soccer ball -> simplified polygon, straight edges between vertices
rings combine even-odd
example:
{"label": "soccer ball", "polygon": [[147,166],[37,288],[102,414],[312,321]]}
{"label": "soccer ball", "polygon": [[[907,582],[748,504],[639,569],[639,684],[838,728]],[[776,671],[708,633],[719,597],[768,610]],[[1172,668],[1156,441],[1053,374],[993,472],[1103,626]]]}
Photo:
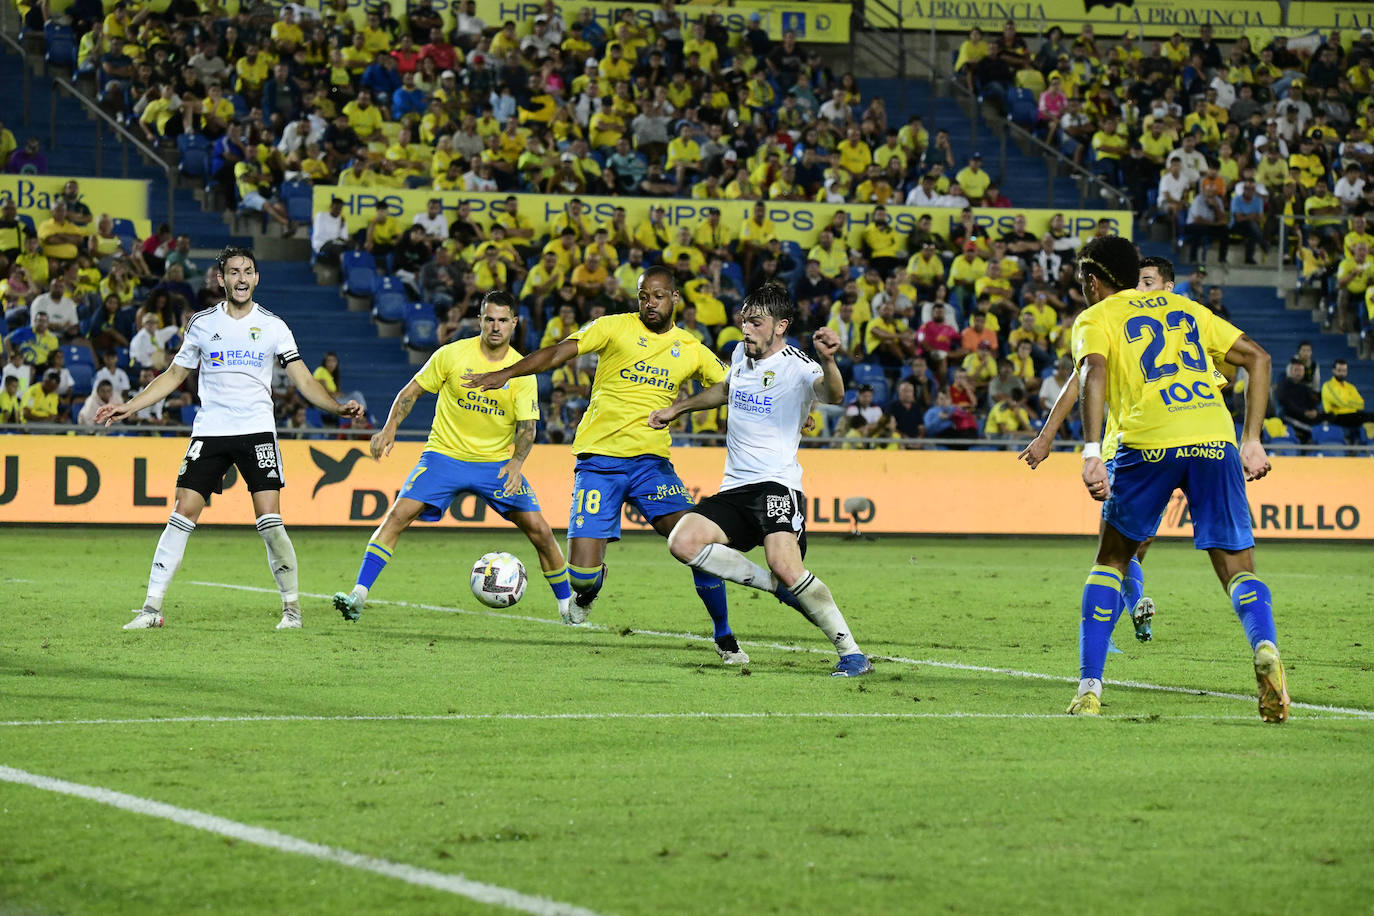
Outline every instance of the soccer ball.
{"label": "soccer ball", "polygon": [[521,561],[512,554],[504,552],[490,552],[479,558],[471,571],[470,585],[473,595],[483,604],[492,608],[505,608],[515,605],[522,597],[527,583],[526,571]]}

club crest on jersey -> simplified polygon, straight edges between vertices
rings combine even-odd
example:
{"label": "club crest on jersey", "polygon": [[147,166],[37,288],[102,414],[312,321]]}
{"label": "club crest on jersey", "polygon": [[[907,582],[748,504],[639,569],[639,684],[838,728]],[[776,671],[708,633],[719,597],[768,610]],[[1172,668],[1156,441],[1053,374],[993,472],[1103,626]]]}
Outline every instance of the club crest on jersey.
{"label": "club crest on jersey", "polygon": [[641,347],[647,348],[647,338],[644,336],[640,336],[638,340],[638,345]]}
{"label": "club crest on jersey", "polygon": [[763,373],[762,380],[762,384],[765,389],[769,387],[775,382],[775,372],[771,370],[768,370]]}
{"label": "club crest on jersey", "polygon": [[674,358],[680,357],[681,353],[681,342],[675,341],[670,351],[670,356]]}
{"label": "club crest on jersey", "polygon": [[261,334],[260,328],[254,327],[250,327],[249,332],[251,339],[256,341],[260,338]]}

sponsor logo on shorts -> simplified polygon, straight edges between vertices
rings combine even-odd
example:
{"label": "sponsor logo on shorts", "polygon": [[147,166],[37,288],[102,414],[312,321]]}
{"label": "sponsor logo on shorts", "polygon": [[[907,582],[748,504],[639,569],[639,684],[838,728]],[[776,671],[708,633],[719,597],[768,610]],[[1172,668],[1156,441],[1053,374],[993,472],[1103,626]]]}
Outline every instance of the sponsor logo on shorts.
{"label": "sponsor logo on shorts", "polygon": [[1178,447],[1174,451],[1174,458],[1202,458],[1219,461],[1224,459],[1226,454],[1225,443],[1219,442],[1208,442]]}
{"label": "sponsor logo on shorts", "polygon": [[274,469],[277,465],[275,444],[259,444],[254,446],[257,462],[258,469]]}
{"label": "sponsor logo on shorts", "polygon": [[1145,449],[1142,453],[1146,461],[1152,463],[1158,463],[1164,459],[1167,449]]}
{"label": "sponsor logo on shorts", "polygon": [[765,510],[766,516],[770,519],[787,519],[792,513],[791,497],[770,495],[766,497]]}

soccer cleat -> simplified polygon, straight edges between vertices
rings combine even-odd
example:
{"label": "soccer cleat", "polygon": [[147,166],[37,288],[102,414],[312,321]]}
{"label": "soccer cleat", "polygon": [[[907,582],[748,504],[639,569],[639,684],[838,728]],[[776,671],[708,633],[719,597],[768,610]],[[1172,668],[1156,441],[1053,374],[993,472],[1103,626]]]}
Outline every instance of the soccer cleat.
{"label": "soccer cleat", "polygon": [[1076,696],[1066,711],[1068,715],[1093,716],[1099,716],[1101,712],[1101,700],[1096,694],[1089,692]]}
{"label": "soccer cleat", "polygon": [[714,640],[715,649],[725,665],[730,666],[747,665],[750,660],[749,656],[741,649],[734,634],[727,634]]}
{"label": "soccer cleat", "polygon": [[601,572],[595,587],[584,592],[574,589],[573,601],[574,607],[569,609],[566,614],[561,614],[565,623],[572,625],[579,625],[586,622],[591,606],[604,586],[607,574],[607,566],[604,562],[601,566]]}
{"label": "soccer cleat", "polygon": [[870,673],[874,670],[866,655],[862,653],[855,653],[842,656],[832,670],[831,676],[838,677],[852,677],[864,675]]}
{"label": "soccer cleat", "polygon": [[1135,629],[1135,634],[1138,641],[1145,642],[1152,640],[1151,621],[1155,613],[1155,605],[1152,599],[1145,597],[1140,597],[1130,615]]}
{"label": "soccer cleat", "polygon": [[123,629],[131,630],[163,627],[164,619],[160,612],[145,608],[133,612],[136,616],[128,623],[123,625]]}
{"label": "soccer cleat", "polygon": [[300,629],[302,626],[301,610],[297,607],[284,607],[281,620],[277,625],[275,629]]}
{"label": "soccer cleat", "polygon": [[355,621],[359,619],[363,606],[363,600],[353,592],[338,592],[333,595],[333,606],[342,614],[343,618],[349,621]]}
{"label": "soccer cleat", "polygon": [[1260,716],[1264,722],[1281,723],[1287,720],[1289,713],[1290,698],[1286,688],[1286,676],[1277,650],[1272,643],[1265,641],[1254,652],[1254,667],[1257,683],[1258,705]]}

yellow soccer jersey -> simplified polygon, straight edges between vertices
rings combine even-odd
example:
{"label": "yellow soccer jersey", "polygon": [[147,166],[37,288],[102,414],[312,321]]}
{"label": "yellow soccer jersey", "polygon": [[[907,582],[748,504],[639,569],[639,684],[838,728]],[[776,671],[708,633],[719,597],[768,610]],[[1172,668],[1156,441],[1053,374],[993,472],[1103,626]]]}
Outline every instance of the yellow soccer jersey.
{"label": "yellow soccer jersey", "polygon": [[718,358],[689,332],[673,326],[661,335],[646,329],[637,312],[600,317],[568,336],[578,342],[579,352],[600,354],[588,408],[578,428],[573,445],[574,453],[618,457],[649,455],[669,456],[670,433],[666,431],[649,428],[647,419],[650,412],[673,404],[683,383],[693,378],[708,387],[724,380],[728,371]]}
{"label": "yellow soccer jersey", "polygon": [[1213,354],[1226,354],[1242,332],[1194,301],[1173,294],[1130,289],[1113,294],[1082,313],[1073,326],[1073,349],[1075,365],[1094,352],[1103,356],[1107,363],[1106,417],[1117,416],[1116,443],[1143,450],[1215,441],[1235,443],[1234,427],[1215,378]]}
{"label": "yellow soccer jersey", "polygon": [[483,373],[505,368],[522,358],[512,347],[499,360],[489,360],[481,351],[479,338],[474,337],[452,343],[438,349],[415,376],[415,381],[425,390],[438,395],[435,418],[426,446],[430,450],[458,460],[476,462],[502,461],[509,458],[517,420],[538,420],[537,385],[534,376],[513,379],[503,388],[486,391],[463,387],[466,373]]}

